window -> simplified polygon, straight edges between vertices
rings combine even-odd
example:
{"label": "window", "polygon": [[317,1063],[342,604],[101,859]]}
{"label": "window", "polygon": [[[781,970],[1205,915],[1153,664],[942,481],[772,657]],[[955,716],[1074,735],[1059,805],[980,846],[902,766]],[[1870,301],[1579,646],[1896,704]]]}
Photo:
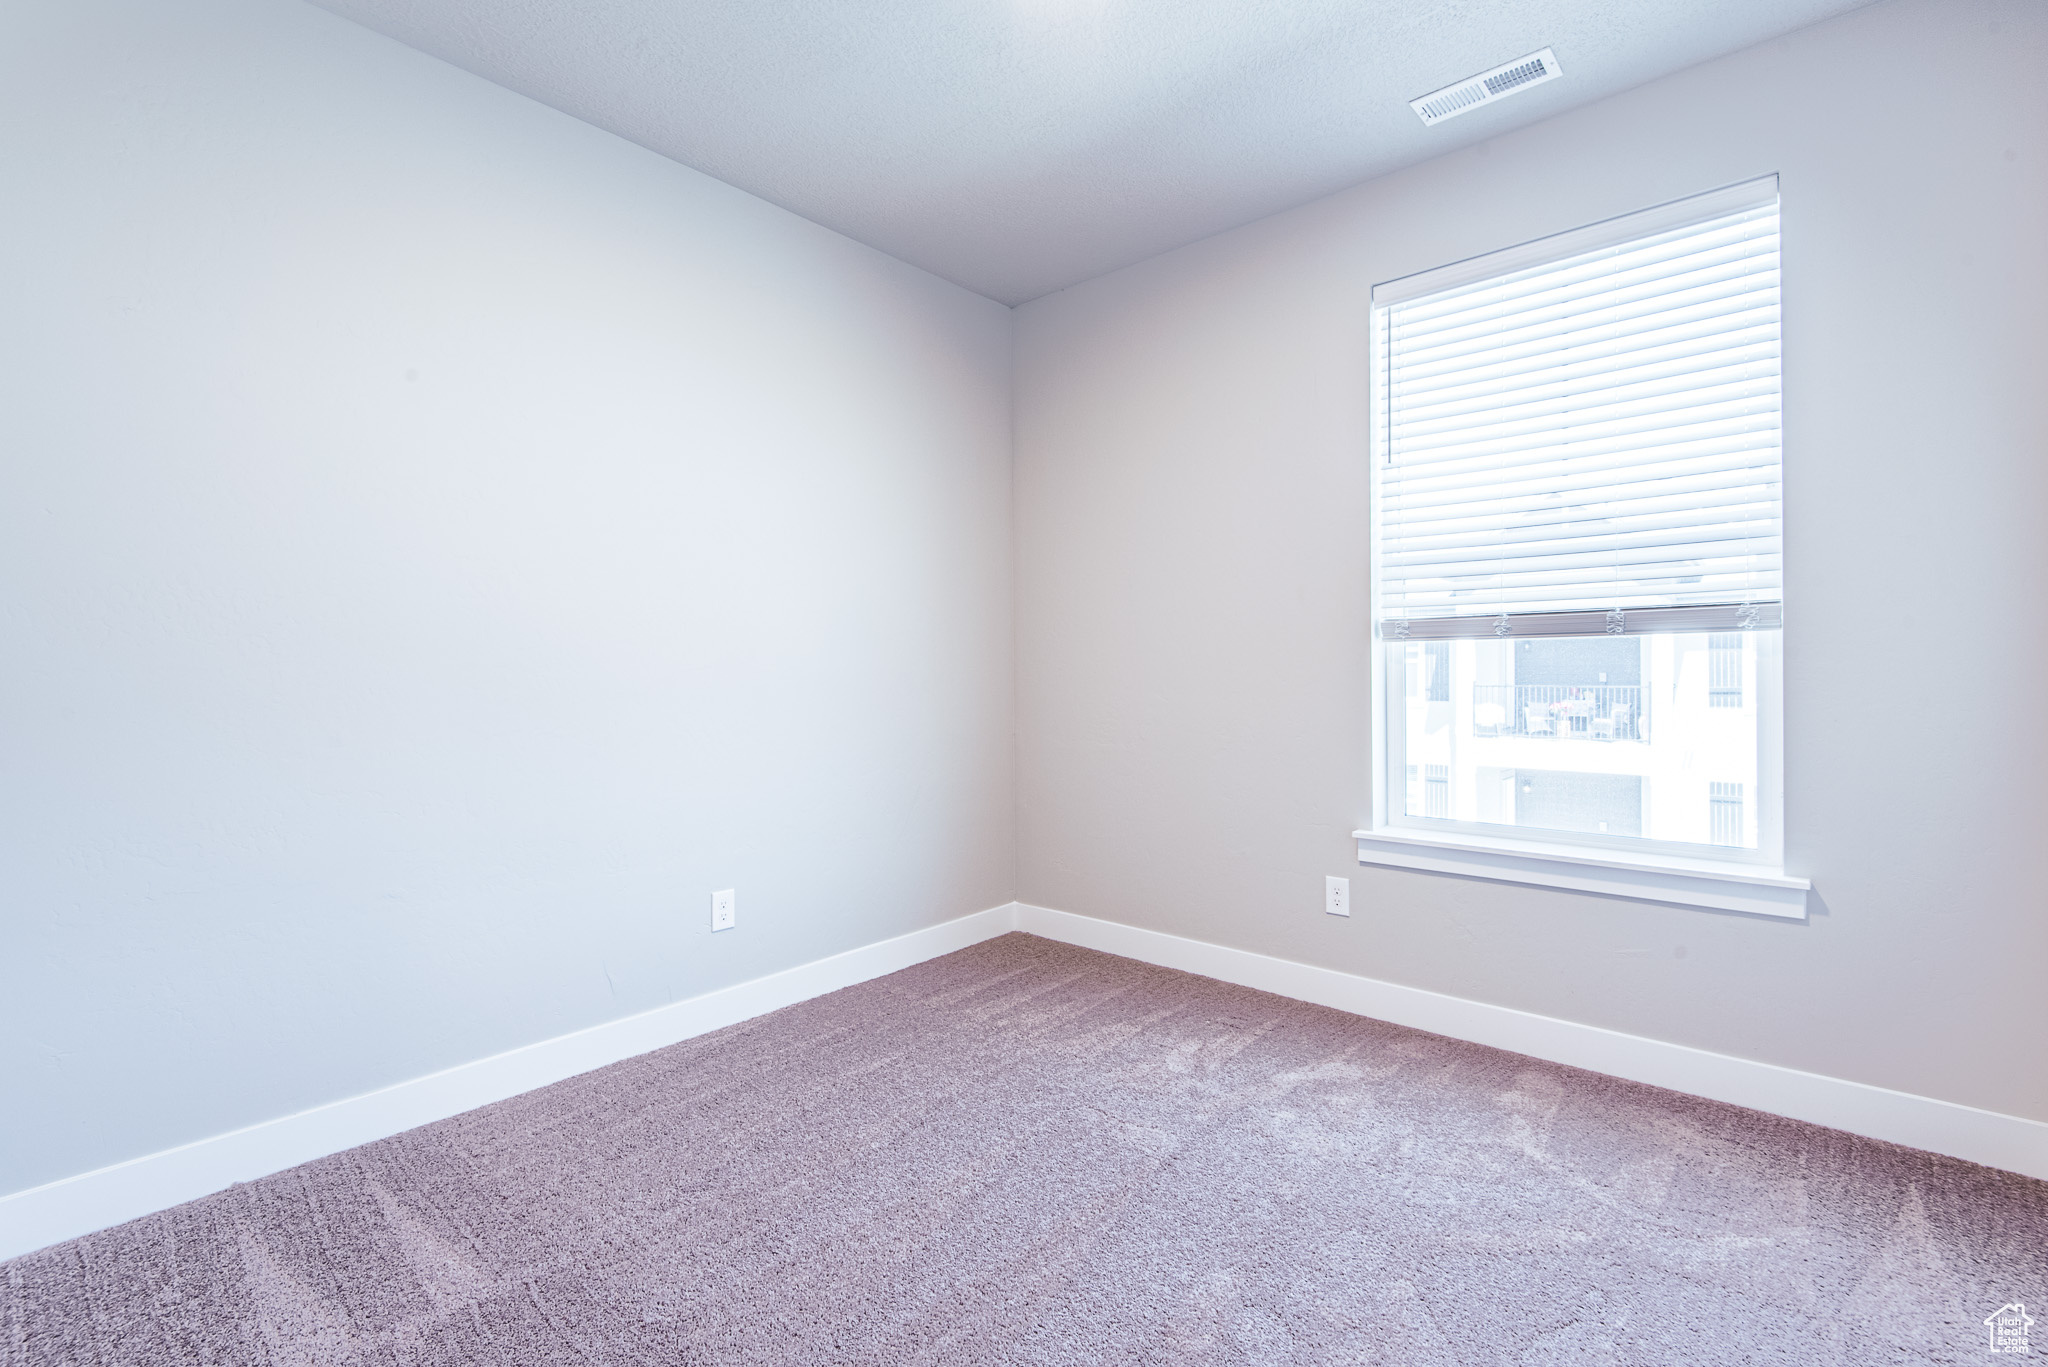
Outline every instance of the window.
{"label": "window", "polygon": [[1375,831],[1492,840],[1504,847],[1592,845],[1656,860],[1778,863],[1780,566],[1778,205],[1772,177],[1378,287],[1373,296],[1374,585],[1380,669],[1378,734],[1387,768]]}
{"label": "window", "polygon": [[1738,633],[1714,633],[1709,635],[1709,706],[1723,708],[1740,708],[1743,702],[1742,672],[1743,654],[1743,637]]}
{"label": "window", "polygon": [[1711,841],[1717,845],[1738,846],[1745,843],[1744,822],[1743,783],[1713,782],[1709,786]]}
{"label": "window", "polygon": [[1426,766],[1406,765],[1407,808],[1435,817],[1446,817],[1450,815],[1450,780],[1448,766],[1432,764]]}
{"label": "window", "polygon": [[1450,813],[1450,781],[1448,765],[1431,764],[1426,767],[1424,813],[1431,817],[1448,817]]}

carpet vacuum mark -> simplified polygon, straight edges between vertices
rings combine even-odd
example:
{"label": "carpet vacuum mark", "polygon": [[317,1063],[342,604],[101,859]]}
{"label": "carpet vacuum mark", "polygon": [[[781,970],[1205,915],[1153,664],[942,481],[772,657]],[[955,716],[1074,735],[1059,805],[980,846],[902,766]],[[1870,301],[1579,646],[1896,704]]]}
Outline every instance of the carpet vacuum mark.
{"label": "carpet vacuum mark", "polygon": [[0,1355],[7,1365],[692,1364],[1161,1364],[1873,1364],[1983,1361],[1985,1315],[2015,1300],[2048,1306],[2048,1184],[1014,933],[895,974],[0,1265]]}

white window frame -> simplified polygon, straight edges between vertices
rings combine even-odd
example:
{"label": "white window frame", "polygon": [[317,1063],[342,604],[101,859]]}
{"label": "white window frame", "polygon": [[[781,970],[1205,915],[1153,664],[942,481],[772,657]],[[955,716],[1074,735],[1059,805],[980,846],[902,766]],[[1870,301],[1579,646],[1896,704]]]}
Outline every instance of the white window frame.
{"label": "white window frame", "polygon": [[[1374,754],[1371,828],[1355,832],[1360,863],[1599,893],[1624,898],[1804,920],[1809,882],[1783,870],[1783,628],[1750,632],[1757,645],[1755,679],[1759,747],[1757,781],[1758,847],[1753,850],[1578,832],[1534,832],[1531,828],[1407,815],[1405,808],[1405,727],[1389,725],[1390,709],[1406,692],[1405,652],[1413,641],[1383,639],[1380,558],[1381,475],[1385,457],[1379,386],[1369,385],[1371,493],[1369,529],[1371,631],[1378,664],[1371,672],[1371,742]],[[1463,263],[1477,280],[1655,233],[1659,214],[1681,210],[1687,199],[1507,248]],[[1378,377],[1386,363],[1376,304],[1369,318],[1371,376]]]}

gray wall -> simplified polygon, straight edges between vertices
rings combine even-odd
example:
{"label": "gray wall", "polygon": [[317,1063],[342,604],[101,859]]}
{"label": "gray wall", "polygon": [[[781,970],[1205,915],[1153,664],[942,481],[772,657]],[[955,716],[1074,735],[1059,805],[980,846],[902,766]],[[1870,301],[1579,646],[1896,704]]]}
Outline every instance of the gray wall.
{"label": "gray wall", "polygon": [[[470,1060],[1009,900],[1012,894],[1008,310],[320,11],[279,0],[69,0],[0,8],[0,689],[0,1184],[4,1193]],[[708,891],[738,887],[739,929],[708,935]]]}
{"label": "gray wall", "polygon": [[[1016,335],[1020,898],[1536,1012],[2047,1120],[2048,709],[2041,702],[2048,662],[2048,233],[2048,7],[2030,0],[1893,0],[1022,306]],[[1802,925],[1356,866],[1347,834],[1369,820],[1366,413],[1367,308],[1372,283],[1774,170],[1783,174],[1786,362],[1788,864],[1818,883],[1815,916]],[[1321,914],[1323,875],[1354,878],[1353,919]]]}

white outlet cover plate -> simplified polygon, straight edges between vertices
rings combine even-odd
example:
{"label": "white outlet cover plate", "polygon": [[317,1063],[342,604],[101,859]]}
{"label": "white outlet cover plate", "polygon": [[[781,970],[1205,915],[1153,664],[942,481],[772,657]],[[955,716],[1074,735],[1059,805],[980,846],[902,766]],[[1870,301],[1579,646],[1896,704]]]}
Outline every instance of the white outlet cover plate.
{"label": "white outlet cover plate", "polygon": [[1348,878],[1329,876],[1326,879],[1326,910],[1328,914],[1347,917],[1350,915],[1349,886]]}
{"label": "white outlet cover plate", "polygon": [[734,890],[729,889],[715,892],[711,895],[712,908],[711,913],[711,929],[715,932],[733,928],[736,923],[736,894]]}

